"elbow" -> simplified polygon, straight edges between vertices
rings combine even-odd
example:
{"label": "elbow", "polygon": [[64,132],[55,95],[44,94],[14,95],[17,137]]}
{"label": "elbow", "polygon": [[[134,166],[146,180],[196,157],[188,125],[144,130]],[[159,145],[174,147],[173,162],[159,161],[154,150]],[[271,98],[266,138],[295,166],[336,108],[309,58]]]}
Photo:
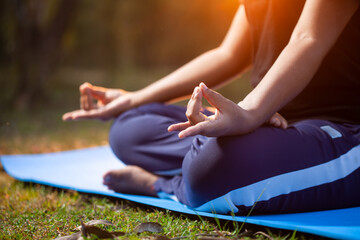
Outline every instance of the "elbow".
{"label": "elbow", "polygon": [[332,47],[335,43],[335,42],[336,41],[331,38],[326,38],[317,36],[317,37],[312,35],[312,34],[305,32],[299,32],[292,35],[288,45],[293,46],[300,49],[300,48],[307,49],[313,53],[313,54],[317,53],[321,55],[325,55]]}
{"label": "elbow", "polygon": [[297,33],[299,34],[293,34],[289,42],[289,45],[303,45],[311,47],[318,45],[320,45],[321,41],[318,39],[306,33]]}
{"label": "elbow", "polygon": [[295,51],[301,51],[314,57],[316,56],[320,57],[324,57],[327,53],[330,48],[331,48],[332,44],[323,40],[314,37],[307,34],[299,34],[292,36],[287,46],[287,48],[296,49]]}

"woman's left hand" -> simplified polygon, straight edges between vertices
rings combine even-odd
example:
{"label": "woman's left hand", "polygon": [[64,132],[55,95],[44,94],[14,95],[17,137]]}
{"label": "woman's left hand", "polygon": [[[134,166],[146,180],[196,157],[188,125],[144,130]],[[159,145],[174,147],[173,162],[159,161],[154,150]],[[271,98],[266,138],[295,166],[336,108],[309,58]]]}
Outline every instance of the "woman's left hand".
{"label": "woman's left hand", "polygon": [[279,113],[275,113],[268,121],[268,125],[269,124],[272,126],[280,128],[285,129],[288,127],[288,123],[286,119],[281,115]]}
{"label": "woman's left hand", "polygon": [[[186,115],[189,121],[169,126],[168,131],[180,131],[179,136],[181,138],[198,135],[198,134],[211,137],[244,134],[254,130],[257,126],[256,121],[253,121],[252,114],[235,103],[216,92],[210,89],[202,82],[200,86],[195,88],[192,96],[188,103]],[[206,116],[199,111],[202,109],[202,96],[216,109],[214,115]]]}

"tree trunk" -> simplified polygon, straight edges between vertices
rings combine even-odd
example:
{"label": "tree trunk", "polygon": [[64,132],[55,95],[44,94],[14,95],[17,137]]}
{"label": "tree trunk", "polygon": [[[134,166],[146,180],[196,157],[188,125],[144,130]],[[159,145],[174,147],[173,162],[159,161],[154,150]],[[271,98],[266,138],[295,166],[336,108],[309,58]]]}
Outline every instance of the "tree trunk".
{"label": "tree trunk", "polygon": [[50,11],[50,2],[45,2],[37,0],[19,0],[15,2],[16,25],[16,63],[18,75],[17,87],[14,96],[13,102],[16,108],[21,109],[32,106],[36,102],[44,101],[46,94],[46,84],[51,74],[54,70],[58,62],[62,47],[61,44],[62,37],[69,26],[74,16],[78,0],[62,0],[57,2],[56,10],[54,15],[48,22],[44,22],[42,17],[46,11]]}

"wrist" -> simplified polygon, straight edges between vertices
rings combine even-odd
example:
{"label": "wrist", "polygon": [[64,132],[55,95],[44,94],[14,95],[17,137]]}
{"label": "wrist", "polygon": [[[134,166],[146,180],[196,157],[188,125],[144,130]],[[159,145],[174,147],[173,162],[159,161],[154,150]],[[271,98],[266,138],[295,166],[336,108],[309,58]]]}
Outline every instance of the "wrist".
{"label": "wrist", "polygon": [[129,103],[129,108],[135,108],[148,103],[154,102],[156,101],[146,89],[141,89],[133,92],[129,92],[127,95],[127,100]]}
{"label": "wrist", "polygon": [[139,95],[136,91],[134,92],[127,92],[127,93],[125,96],[124,94],[125,100],[127,103],[126,105],[128,106],[126,110],[128,110],[139,106],[143,104],[140,104]]}
{"label": "wrist", "polygon": [[256,108],[247,103],[243,101],[241,102],[239,102],[238,105],[242,110],[242,114],[243,122],[246,123],[244,127],[244,130],[245,128],[247,132],[243,132],[246,133],[251,132],[260,126],[267,120],[261,113],[259,108]]}

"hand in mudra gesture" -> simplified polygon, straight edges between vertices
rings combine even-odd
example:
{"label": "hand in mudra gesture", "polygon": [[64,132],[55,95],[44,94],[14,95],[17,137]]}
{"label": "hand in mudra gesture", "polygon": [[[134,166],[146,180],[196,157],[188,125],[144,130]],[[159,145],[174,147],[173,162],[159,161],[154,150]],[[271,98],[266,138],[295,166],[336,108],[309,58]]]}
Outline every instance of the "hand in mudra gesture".
{"label": "hand in mudra gesture", "polygon": [[[198,135],[198,134],[210,137],[215,137],[231,135],[239,135],[248,133],[258,127],[254,122],[253,115],[248,111],[244,109],[239,105],[224,97],[220,94],[208,88],[205,84],[201,83],[198,87],[195,88],[187,107],[186,115],[188,119],[188,121],[181,123],[171,125],[168,129],[170,131],[180,131],[179,136],[181,138]],[[213,115],[207,116],[201,113],[202,105],[202,96],[216,109]],[[279,114],[275,114],[269,121],[269,123],[277,127],[286,128],[287,124],[285,119]]]}
{"label": "hand in mudra gesture", "polygon": [[106,120],[116,116],[122,112],[127,109],[130,104],[129,92],[121,89],[112,89],[95,86],[89,83],[84,83],[79,87],[80,93],[80,109],[70,112],[63,114],[63,120],[95,119]]}

